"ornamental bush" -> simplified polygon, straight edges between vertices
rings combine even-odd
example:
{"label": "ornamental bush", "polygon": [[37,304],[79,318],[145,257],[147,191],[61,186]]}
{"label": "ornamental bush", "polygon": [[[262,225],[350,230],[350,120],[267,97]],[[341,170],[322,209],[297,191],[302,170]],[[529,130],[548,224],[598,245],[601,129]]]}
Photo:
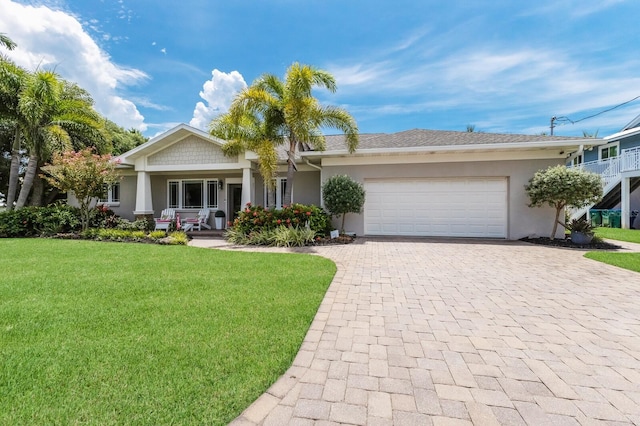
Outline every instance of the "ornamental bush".
{"label": "ornamental bush", "polygon": [[565,222],[560,220],[562,210],[568,207],[581,208],[599,202],[603,195],[603,187],[600,175],[575,168],[568,168],[563,165],[558,165],[536,172],[525,187],[526,192],[530,199],[529,207],[537,207],[548,205],[556,209],[554,224],[550,239],[554,239],[557,229],[557,224],[566,227]]}
{"label": "ornamental bush", "polygon": [[332,216],[338,216],[342,215],[341,230],[344,233],[344,227],[345,217],[347,213],[361,213],[365,200],[365,192],[363,187],[360,183],[355,181],[347,175],[336,175],[326,180],[322,187],[324,204]]}
{"label": "ornamental bush", "polygon": [[[285,206],[281,209],[266,209],[262,206],[254,206],[248,203],[231,225],[226,234],[227,240],[238,244],[275,245],[273,231],[278,230],[277,237],[279,241],[283,239],[282,235],[288,235],[296,241],[305,240],[307,235],[311,235],[311,242],[315,236],[326,236],[331,226],[329,215],[322,209],[313,205],[293,204],[289,206]],[[288,231],[284,232],[279,228],[290,229],[298,229],[302,232]],[[282,242],[277,245],[287,245]]]}
{"label": "ornamental bush", "polygon": [[5,211],[0,213],[0,237],[10,238],[40,236],[48,236],[60,233],[66,233],[75,232],[80,229],[80,212],[77,208],[66,205],[55,205],[44,207],[24,207],[17,210]]}

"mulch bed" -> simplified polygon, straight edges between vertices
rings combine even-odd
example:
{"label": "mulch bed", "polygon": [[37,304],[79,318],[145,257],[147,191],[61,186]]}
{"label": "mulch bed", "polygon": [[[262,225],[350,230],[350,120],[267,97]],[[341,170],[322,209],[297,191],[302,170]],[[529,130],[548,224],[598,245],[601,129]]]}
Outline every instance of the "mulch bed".
{"label": "mulch bed", "polygon": [[552,239],[540,237],[542,238],[522,238],[520,241],[541,245],[574,249],[599,250],[613,250],[620,249],[620,246],[599,240],[595,240],[588,244],[576,244],[568,237],[564,239]]}
{"label": "mulch bed", "polygon": [[326,245],[343,244],[347,244],[352,243],[355,239],[356,238],[351,236],[345,235],[340,235],[339,237],[335,238],[332,239],[327,237],[325,238],[316,239],[314,243],[314,245]]}

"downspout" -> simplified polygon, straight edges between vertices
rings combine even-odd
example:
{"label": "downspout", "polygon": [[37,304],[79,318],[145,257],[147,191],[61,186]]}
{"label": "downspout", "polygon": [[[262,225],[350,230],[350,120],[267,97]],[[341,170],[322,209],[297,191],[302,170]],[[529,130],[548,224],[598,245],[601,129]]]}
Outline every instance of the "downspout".
{"label": "downspout", "polygon": [[322,180],[323,176],[322,171],[323,171],[322,167],[313,164],[309,162],[310,161],[306,159],[304,160],[307,165],[320,171],[320,207],[324,208],[323,196],[322,189]]}
{"label": "downspout", "polygon": [[[580,145],[578,151],[575,152],[569,156],[566,160],[565,165],[568,163],[571,165],[571,164],[575,158],[576,158],[580,155],[583,155],[584,151],[584,145]],[[583,157],[583,163],[584,161],[584,155]]]}

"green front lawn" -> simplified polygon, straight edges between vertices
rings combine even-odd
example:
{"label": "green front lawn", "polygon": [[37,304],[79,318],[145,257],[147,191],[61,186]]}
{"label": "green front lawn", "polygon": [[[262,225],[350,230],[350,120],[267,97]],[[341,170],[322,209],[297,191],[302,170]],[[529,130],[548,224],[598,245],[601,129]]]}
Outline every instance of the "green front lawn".
{"label": "green front lawn", "polygon": [[[622,253],[600,252],[590,252],[585,254],[585,257],[609,264],[634,271],[640,272],[640,253]],[[594,229],[597,237],[608,239],[636,243],[640,243],[640,230],[632,229],[627,229],[600,227]]]}
{"label": "green front lawn", "polygon": [[638,272],[640,272],[640,253],[622,253],[600,252],[587,252],[585,257],[605,263],[627,269]]}
{"label": "green front lawn", "polygon": [[0,424],[227,424],[272,384],[291,364],[336,270],[335,265],[328,259],[307,255],[231,252],[176,246],[37,239],[0,239]]}
{"label": "green front lawn", "polygon": [[635,243],[640,243],[640,230],[634,229],[624,229],[616,228],[600,227],[596,227],[595,230],[595,235],[602,238]]}

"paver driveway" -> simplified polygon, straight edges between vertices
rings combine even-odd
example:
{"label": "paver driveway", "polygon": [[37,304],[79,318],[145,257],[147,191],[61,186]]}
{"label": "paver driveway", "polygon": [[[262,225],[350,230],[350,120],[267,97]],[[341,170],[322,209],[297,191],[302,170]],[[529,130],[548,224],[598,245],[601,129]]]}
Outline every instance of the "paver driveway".
{"label": "paver driveway", "polygon": [[[339,269],[293,365],[284,376],[238,418],[233,424],[296,425],[354,424],[361,425],[561,425],[640,424],[640,274],[585,259],[582,252],[510,242],[433,240],[359,239],[352,245],[304,249],[334,259]],[[195,245],[214,246],[219,243],[193,240]]]}

